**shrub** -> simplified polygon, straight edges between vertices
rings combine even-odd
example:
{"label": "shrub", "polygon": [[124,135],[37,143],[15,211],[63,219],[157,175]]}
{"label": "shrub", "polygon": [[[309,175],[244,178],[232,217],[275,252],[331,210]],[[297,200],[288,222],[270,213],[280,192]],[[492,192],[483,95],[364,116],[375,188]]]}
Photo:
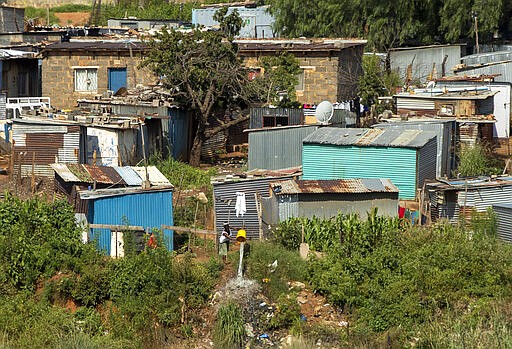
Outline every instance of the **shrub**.
{"label": "shrub", "polygon": [[268,326],[269,329],[276,329],[289,328],[291,325],[300,320],[300,307],[297,301],[297,295],[293,293],[288,294],[281,294],[278,298],[275,306],[274,315],[270,319]]}
{"label": "shrub", "polygon": [[[288,281],[292,280],[297,281],[303,281],[305,277],[304,273],[305,267],[305,261],[301,259],[297,252],[290,251],[279,245],[261,242],[251,242],[251,251],[247,259],[247,270],[246,277],[256,280],[262,283],[262,292],[273,301],[277,300],[281,294],[288,292]],[[277,260],[277,266],[273,272],[273,267],[268,267]]]}
{"label": "shrub", "polygon": [[[512,246],[497,242],[494,237],[484,234],[475,234],[471,237],[463,231],[450,225],[438,225],[429,229],[417,228],[411,229],[399,235],[382,234],[387,237],[376,241],[370,248],[368,244],[374,238],[358,238],[349,255],[345,248],[329,251],[325,259],[312,261],[308,264],[309,280],[314,288],[324,294],[334,303],[341,307],[352,309],[359,325],[380,333],[394,326],[411,329],[414,325],[426,322],[436,313],[462,305],[465,300],[483,297],[499,298],[509,296],[512,283]],[[378,224],[373,227],[385,233],[386,226]],[[358,234],[366,234],[363,230]]]}
{"label": "shrub", "polygon": [[472,177],[484,175],[501,174],[501,169],[496,167],[500,164],[492,156],[491,151],[482,144],[478,143],[472,146],[462,146],[459,152],[459,161],[456,173],[457,173],[464,177]]}

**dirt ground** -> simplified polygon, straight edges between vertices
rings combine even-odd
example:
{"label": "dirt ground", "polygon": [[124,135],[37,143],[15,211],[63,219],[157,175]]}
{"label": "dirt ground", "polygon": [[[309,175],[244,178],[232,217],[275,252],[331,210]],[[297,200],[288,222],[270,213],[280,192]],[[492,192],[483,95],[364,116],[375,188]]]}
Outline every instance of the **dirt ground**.
{"label": "dirt ground", "polygon": [[89,12],[63,12],[61,13],[55,13],[55,15],[59,20],[59,24],[62,26],[83,26],[87,24],[89,20],[90,14]]}

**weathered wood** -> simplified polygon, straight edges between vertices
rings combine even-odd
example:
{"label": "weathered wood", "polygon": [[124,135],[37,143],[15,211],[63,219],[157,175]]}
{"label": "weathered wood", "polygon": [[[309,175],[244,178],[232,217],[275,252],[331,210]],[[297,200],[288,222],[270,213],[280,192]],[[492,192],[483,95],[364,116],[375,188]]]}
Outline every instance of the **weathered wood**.
{"label": "weathered wood", "polygon": [[89,224],[89,228],[92,229],[108,229],[118,231],[144,231],[144,228],[141,226],[136,226],[118,225],[98,224]]}
{"label": "weathered wood", "polygon": [[182,233],[207,234],[205,235],[214,235],[218,234],[215,231],[199,229],[196,229],[184,227],[172,226],[163,225],[161,226],[162,230],[174,230],[175,232]]}

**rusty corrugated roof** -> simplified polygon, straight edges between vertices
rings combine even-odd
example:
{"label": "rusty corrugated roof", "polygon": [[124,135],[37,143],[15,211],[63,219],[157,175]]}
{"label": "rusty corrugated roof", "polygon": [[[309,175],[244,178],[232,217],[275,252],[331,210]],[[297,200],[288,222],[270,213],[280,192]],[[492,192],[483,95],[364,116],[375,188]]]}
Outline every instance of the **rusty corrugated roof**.
{"label": "rusty corrugated roof", "polygon": [[126,184],[123,179],[115,169],[111,167],[107,166],[101,166],[87,165],[83,164],[84,168],[88,171],[91,176],[97,183],[110,184],[117,184],[124,185]]}
{"label": "rusty corrugated roof", "polygon": [[366,193],[379,192],[398,193],[398,188],[388,179],[349,179],[327,180],[291,180],[278,181],[270,183],[270,185],[276,195],[305,194],[318,194],[323,193],[327,194],[338,193]]}
{"label": "rusty corrugated roof", "polygon": [[[95,182],[99,183],[126,186],[136,186],[141,184],[145,178],[145,171],[144,167],[133,167],[127,166],[123,167],[97,166],[81,164],[52,164],[51,166],[58,175],[66,182],[79,182],[92,184]],[[149,181],[152,186],[172,186],[168,179],[154,166],[148,166]]]}

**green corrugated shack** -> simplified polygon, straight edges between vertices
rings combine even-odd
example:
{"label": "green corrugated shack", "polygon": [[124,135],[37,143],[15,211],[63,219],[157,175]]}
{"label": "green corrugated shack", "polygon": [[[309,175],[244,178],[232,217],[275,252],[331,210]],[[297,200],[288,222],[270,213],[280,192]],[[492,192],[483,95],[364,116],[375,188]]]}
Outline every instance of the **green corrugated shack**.
{"label": "green corrugated shack", "polygon": [[303,141],[303,179],[309,180],[316,179],[384,178],[388,178],[399,188],[399,199],[411,200],[415,199],[417,189],[422,189],[425,179],[436,179],[436,160],[437,154],[436,133],[418,130],[344,128],[324,127],[307,136]]}

